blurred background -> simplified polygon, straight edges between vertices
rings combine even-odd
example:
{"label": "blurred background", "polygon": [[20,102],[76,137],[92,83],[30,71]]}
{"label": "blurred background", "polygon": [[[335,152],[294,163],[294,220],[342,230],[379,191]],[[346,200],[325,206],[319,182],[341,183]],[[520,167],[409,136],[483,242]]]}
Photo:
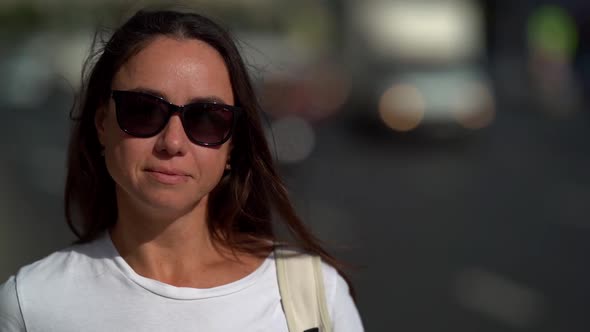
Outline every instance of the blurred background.
{"label": "blurred background", "polygon": [[[266,114],[268,136],[300,215],[340,258],[358,267],[350,272],[358,294],[358,305],[367,331],[590,331],[590,269],[588,257],[590,250],[590,155],[587,145],[590,134],[589,91],[590,71],[590,3],[586,0],[345,0],[252,0],[194,1],[182,3],[207,14],[233,31],[248,62]],[[163,2],[147,1],[1,0],[0,5],[0,149],[0,280],[4,281],[20,267],[67,245],[73,238],[64,222],[62,192],[69,125],[68,114],[80,81],[80,70],[97,27],[113,27],[138,8]]]}

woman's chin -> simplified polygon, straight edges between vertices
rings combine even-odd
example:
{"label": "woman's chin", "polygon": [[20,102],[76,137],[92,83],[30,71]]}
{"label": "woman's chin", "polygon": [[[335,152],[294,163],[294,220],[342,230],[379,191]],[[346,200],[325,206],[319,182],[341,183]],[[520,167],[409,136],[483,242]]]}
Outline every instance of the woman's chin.
{"label": "woman's chin", "polygon": [[189,214],[194,213],[198,210],[201,203],[206,203],[206,201],[200,202],[203,201],[196,198],[190,199],[186,194],[180,193],[152,193],[152,194],[144,192],[138,199],[134,199],[129,202],[131,206],[127,208],[120,206],[123,209],[133,211],[141,211],[147,218],[166,219],[174,220]]}
{"label": "woman's chin", "polygon": [[156,199],[152,199],[147,202],[148,206],[147,210],[150,210],[152,214],[155,214],[164,216],[179,217],[189,214],[197,209],[200,201],[187,201],[186,198],[180,200],[176,200],[168,198],[160,198]]}
{"label": "woman's chin", "polygon": [[194,190],[190,192],[186,190],[170,190],[170,188],[158,188],[139,186],[134,189],[128,190],[121,190],[117,192],[119,205],[119,209],[126,210],[134,214],[140,211],[147,217],[161,219],[177,219],[188,214],[195,213],[202,208],[205,212],[207,203],[207,194],[199,195],[194,193]]}

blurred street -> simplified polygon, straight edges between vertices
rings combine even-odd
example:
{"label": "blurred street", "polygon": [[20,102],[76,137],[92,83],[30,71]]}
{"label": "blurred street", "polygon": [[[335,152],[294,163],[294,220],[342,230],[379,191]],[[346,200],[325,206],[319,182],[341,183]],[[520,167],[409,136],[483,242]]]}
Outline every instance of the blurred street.
{"label": "blurred street", "polygon": [[[269,0],[250,5],[230,0],[222,3],[203,1],[203,10],[233,27],[251,70],[265,115],[271,146],[300,215],[339,258],[355,267],[348,271],[356,289],[358,305],[367,331],[498,331],[573,332],[590,331],[590,267],[587,256],[590,251],[590,118],[588,89],[590,85],[589,6],[586,0],[522,1],[447,0],[435,1],[402,0],[281,2],[284,8]],[[0,5],[0,13],[6,17],[0,59],[0,125],[2,158],[0,172],[0,283],[20,268],[74,241],[64,221],[62,196],[69,125],[68,113],[78,87],[83,59],[88,53],[94,22],[123,15],[114,0],[98,9],[81,5],[68,16],[58,9],[72,5],[63,0],[47,10],[31,1]]]}
{"label": "blurred street", "polygon": [[354,273],[362,313],[368,327],[381,331],[401,329],[411,331],[521,331],[583,331],[590,327],[586,310],[589,301],[590,287],[587,283],[590,273],[586,254],[590,248],[589,198],[590,194],[590,155],[586,148],[590,127],[588,113],[556,122],[531,112],[506,110],[492,127],[465,140],[433,143],[426,139],[398,137],[388,132],[379,133],[344,120],[326,125],[318,130],[316,150],[305,164],[289,169],[292,180],[290,184],[301,203],[304,218],[327,239],[351,247],[342,250],[351,261],[364,266]]}

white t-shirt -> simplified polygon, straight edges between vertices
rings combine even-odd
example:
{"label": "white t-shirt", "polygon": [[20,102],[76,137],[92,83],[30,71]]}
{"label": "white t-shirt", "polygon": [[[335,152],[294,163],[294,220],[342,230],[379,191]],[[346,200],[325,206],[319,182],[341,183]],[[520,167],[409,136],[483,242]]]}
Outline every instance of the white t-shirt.
{"label": "white t-shirt", "polygon": [[[118,253],[106,231],[101,237],[90,243],[70,247],[52,254],[34,263],[21,268],[18,273],[0,286],[0,332],[28,332],[159,331],[259,331],[288,332],[286,321],[281,305],[274,258],[272,254],[251,274],[237,281],[221,286],[205,289],[177,287],[141,276],[134,271]],[[323,270],[327,302],[335,332],[352,332],[363,331],[361,320],[349,293],[347,284],[334,268],[324,263]]]}

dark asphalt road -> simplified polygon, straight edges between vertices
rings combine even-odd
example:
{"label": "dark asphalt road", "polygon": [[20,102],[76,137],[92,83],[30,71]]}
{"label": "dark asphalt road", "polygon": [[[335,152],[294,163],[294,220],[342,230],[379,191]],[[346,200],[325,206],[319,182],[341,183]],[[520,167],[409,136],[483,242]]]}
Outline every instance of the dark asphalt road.
{"label": "dark asphalt road", "polygon": [[310,158],[301,164],[283,168],[302,215],[322,237],[349,249],[337,249],[341,256],[362,267],[352,274],[357,289],[360,308],[368,331],[587,331],[590,325],[586,309],[590,303],[590,269],[587,264],[590,230],[590,155],[587,144],[590,133],[590,118],[587,113],[578,113],[566,118],[558,118],[530,111],[500,112],[493,126],[460,139],[437,140],[422,136],[395,135],[378,126],[345,117],[317,126],[316,148]]}

